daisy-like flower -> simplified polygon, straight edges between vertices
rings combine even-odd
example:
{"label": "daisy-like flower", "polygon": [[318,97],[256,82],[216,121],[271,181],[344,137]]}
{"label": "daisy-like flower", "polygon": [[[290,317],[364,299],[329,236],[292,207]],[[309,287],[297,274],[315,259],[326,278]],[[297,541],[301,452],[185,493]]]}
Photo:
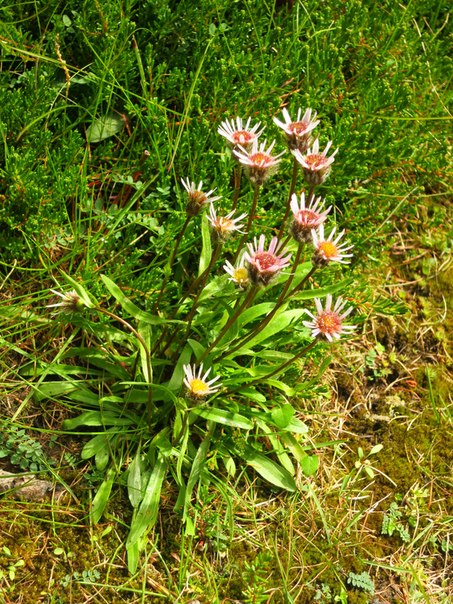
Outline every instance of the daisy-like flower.
{"label": "daisy-like flower", "polygon": [[187,193],[188,197],[186,208],[186,213],[191,216],[197,215],[206,204],[219,200],[221,197],[212,195],[216,189],[212,189],[206,193],[202,191],[203,182],[201,180],[197,187],[194,181],[193,183],[188,179],[180,179]]}
{"label": "daisy-like flower", "polygon": [[319,226],[325,221],[327,216],[331,209],[330,205],[325,211],[320,196],[316,200],[314,195],[312,195],[309,205],[306,205],[305,194],[302,192],[299,202],[296,194],[292,194],[290,205],[293,215],[293,221],[290,228],[291,233],[296,241],[305,243],[311,240],[311,231]]}
{"label": "daisy-like flower", "polygon": [[221,377],[219,376],[207,381],[208,376],[211,372],[211,368],[206,371],[203,376],[203,364],[201,364],[197,373],[196,364],[192,366],[189,364],[183,366],[184,374],[185,374],[184,381],[189,396],[196,399],[200,399],[205,397],[218,391],[220,387],[220,384],[215,387],[211,386]]}
{"label": "daisy-like flower", "polygon": [[261,235],[258,240],[254,237],[254,244],[248,243],[249,252],[244,253],[244,258],[248,264],[248,273],[250,281],[255,285],[267,285],[282,269],[287,267],[290,263],[291,253],[288,254],[285,250],[281,250],[281,245],[277,237],[273,237],[267,251],[264,248],[265,240],[265,236]]}
{"label": "daisy-like flower", "polygon": [[258,186],[262,185],[267,178],[277,171],[277,167],[281,160],[279,159],[284,153],[284,151],[275,156],[270,155],[275,144],[275,140],[266,148],[267,141],[259,144],[257,138],[253,142],[251,150],[247,150],[244,146],[239,146],[239,150],[234,149],[233,152],[237,157],[240,163],[244,166],[251,181]]}
{"label": "daisy-like flower", "polygon": [[249,282],[249,274],[247,269],[244,264],[245,260],[243,255],[237,266],[235,267],[227,260],[223,266],[224,269],[230,276],[229,280],[232,281],[241,288],[244,289],[248,286]]}
{"label": "daisy-like flower", "polygon": [[87,304],[79,295],[75,290],[66,293],[62,293],[52,289],[50,291],[54,294],[62,298],[60,302],[54,304],[50,304],[45,307],[48,308],[61,308],[61,311],[71,312],[74,313],[81,312],[84,308],[88,306]]}
{"label": "daisy-like flower", "polygon": [[339,149],[337,149],[327,158],[327,153],[332,145],[332,141],[328,142],[324,151],[319,152],[319,139],[316,139],[310,149],[303,153],[297,149],[292,149],[291,152],[303,168],[305,179],[310,185],[318,185],[324,182],[330,173],[331,165],[335,160],[335,156]]}
{"label": "daisy-like flower", "polygon": [[234,119],[230,121],[226,120],[222,122],[218,129],[218,133],[222,136],[226,138],[228,145],[233,149],[241,146],[248,150],[250,149],[253,143],[262,133],[264,129],[259,130],[261,122],[256,123],[254,126],[250,127],[251,119],[249,117],[244,125],[242,118],[237,117],[235,123]]}
{"label": "daisy-like flower", "polygon": [[303,325],[312,330],[312,337],[324,337],[330,342],[340,338],[341,335],[351,333],[355,328],[355,326],[347,325],[342,324],[344,320],[354,308],[350,307],[344,310],[346,303],[340,296],[332,307],[332,294],[327,294],[325,309],[323,309],[321,300],[317,298],[314,299],[317,311],[316,315],[307,310],[304,312],[311,317],[312,321],[303,321]]}
{"label": "daisy-like flower", "polygon": [[247,215],[245,212],[236,218],[232,218],[235,212],[235,210],[223,217],[217,216],[213,203],[210,208],[210,214],[207,219],[210,223],[219,240],[224,241],[235,231],[242,233],[244,232],[240,230],[243,225],[240,221],[244,219]]}
{"label": "daisy-like flower", "polygon": [[308,149],[311,143],[312,139],[311,133],[319,123],[319,120],[316,120],[316,113],[310,108],[306,109],[304,114],[301,118],[302,110],[301,108],[298,109],[296,121],[292,121],[288,111],[285,107],[283,113],[284,122],[283,122],[274,117],[274,123],[279,127],[283,129],[286,135],[288,145],[290,149],[297,149],[304,154]]}
{"label": "daisy-like flower", "polygon": [[313,230],[312,233],[313,242],[315,249],[312,259],[313,264],[319,267],[325,266],[330,262],[337,262],[345,264],[350,262],[349,258],[354,254],[344,253],[353,248],[353,245],[339,244],[339,243],[345,232],[345,231],[340,232],[334,240],[334,238],[336,227],[333,228],[329,236],[326,238],[324,234],[324,225],[321,224],[318,231]]}

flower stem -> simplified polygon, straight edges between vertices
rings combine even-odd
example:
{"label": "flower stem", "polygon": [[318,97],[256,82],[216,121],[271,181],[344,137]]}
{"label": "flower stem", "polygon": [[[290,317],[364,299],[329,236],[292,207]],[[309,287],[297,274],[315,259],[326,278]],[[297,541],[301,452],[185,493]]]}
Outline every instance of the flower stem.
{"label": "flower stem", "polygon": [[155,303],[153,312],[156,314],[158,312],[158,308],[164,292],[168,281],[168,277],[170,273],[180,244],[183,236],[191,219],[191,215],[187,215],[184,223],[177,238],[171,255],[168,264],[166,268],[168,272],[165,274],[163,282],[160,290],[159,295]]}
{"label": "flower stem", "polygon": [[194,316],[198,305],[198,301],[205,286],[208,277],[210,272],[217,261],[219,256],[222,249],[223,244],[221,240],[219,240],[214,251],[212,255],[209,263],[207,267],[200,276],[197,280],[198,282],[198,292],[195,298],[193,303],[192,308],[185,320],[188,322],[186,330],[186,338],[190,329],[192,322]]}
{"label": "flower stem", "polygon": [[149,349],[143,338],[135,328],[130,323],[119,316],[97,305],[94,309],[102,314],[119,322],[132,333],[141,345],[144,351],[146,364],[147,374],[148,391],[147,412],[148,424],[151,425],[153,408],[152,389],[151,385],[152,373],[151,357]]}
{"label": "flower stem", "polygon": [[203,353],[199,359],[197,359],[197,363],[201,363],[206,357],[214,348],[221,340],[243,311],[250,305],[254,298],[258,290],[258,286],[252,286],[249,290],[243,302],[239,305],[235,311],[230,317],[216,338]]}
{"label": "flower stem", "polygon": [[245,230],[244,234],[241,239],[238,246],[237,250],[232,260],[232,264],[235,264],[240,253],[245,243],[249,233],[256,210],[259,194],[260,189],[260,185],[254,185],[254,193],[251,210],[248,216],[248,221]]}
{"label": "flower stem", "polygon": [[236,209],[239,197],[242,173],[242,169],[240,165],[236,165],[234,168],[234,193],[232,202],[232,206],[231,210],[233,211]]}
{"label": "flower stem", "polygon": [[278,235],[277,234],[278,239],[281,239],[291,210],[291,199],[294,192],[297,178],[298,169],[299,165],[296,159],[294,157],[293,164],[293,169],[292,176],[289,193],[287,205],[284,217],[283,217]]}
{"label": "flower stem", "polygon": [[309,272],[307,274],[298,285],[293,288],[288,295],[288,297],[292,297],[297,291],[300,291],[307,281],[314,273],[316,271],[317,267],[316,265],[313,265]]}
{"label": "flower stem", "polygon": [[[300,243],[294,260],[292,270],[272,310],[265,316],[263,320],[252,329],[249,334],[242,338],[234,347],[229,349],[226,354],[229,355],[239,349],[256,336],[261,331],[266,327],[275,315],[283,302],[295,276],[296,269],[299,263],[303,247],[303,243]],[[295,287],[293,291],[295,291]]]}
{"label": "flower stem", "polygon": [[260,376],[260,377],[253,381],[248,383],[247,386],[253,385],[259,383],[276,375],[281,372],[311,350],[316,344],[316,339],[314,339],[298,353],[290,359],[286,361],[277,368],[264,376]]}

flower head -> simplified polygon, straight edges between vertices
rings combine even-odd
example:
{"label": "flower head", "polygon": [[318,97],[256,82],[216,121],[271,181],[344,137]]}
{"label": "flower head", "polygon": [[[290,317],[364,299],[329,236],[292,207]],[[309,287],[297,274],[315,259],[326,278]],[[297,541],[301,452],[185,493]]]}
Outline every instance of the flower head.
{"label": "flower head", "polygon": [[324,233],[324,225],[320,224],[318,232],[314,229],[312,232],[313,243],[315,247],[315,251],[312,258],[312,263],[320,267],[327,265],[330,262],[337,262],[346,264],[350,262],[349,258],[354,254],[344,253],[353,248],[353,245],[339,244],[340,239],[343,237],[345,231],[340,232],[334,240],[334,236],[337,228],[335,226],[326,240]]}
{"label": "flower head", "polygon": [[230,123],[228,120],[222,122],[218,129],[218,133],[226,138],[228,144],[233,149],[241,146],[248,150],[256,139],[261,135],[265,128],[259,130],[260,122],[256,123],[253,127],[250,127],[251,119],[250,117],[244,125],[242,118],[236,117],[236,124],[233,118]]}
{"label": "flower head", "polygon": [[250,179],[254,184],[259,186],[263,184],[265,180],[277,171],[277,167],[281,160],[279,159],[284,152],[272,157],[271,152],[275,144],[275,140],[266,148],[267,141],[259,144],[257,138],[252,142],[252,147],[249,151],[243,146],[239,146],[239,151],[234,148],[233,153],[238,157],[239,161],[245,168]]}
{"label": "flower head", "polygon": [[215,192],[215,188],[206,193],[202,191],[203,182],[201,180],[197,187],[195,182],[191,182],[188,178],[186,180],[180,179],[188,195],[188,200],[186,206],[187,215],[194,216],[198,214],[204,205],[211,202],[211,203],[220,199],[220,196],[211,196]]}
{"label": "flower head", "polygon": [[88,307],[88,305],[79,295],[75,290],[70,290],[72,291],[66,293],[62,293],[52,289],[51,292],[56,295],[62,298],[60,302],[54,304],[50,304],[45,307],[50,308],[59,308],[63,311],[75,313],[80,312],[86,307]]}
{"label": "flower head", "polygon": [[302,110],[300,107],[298,110],[296,121],[293,122],[286,108],[283,108],[283,114],[284,122],[283,122],[274,117],[274,123],[278,126],[283,129],[286,135],[288,145],[290,149],[297,149],[304,154],[308,149],[311,143],[312,139],[311,133],[319,123],[319,120],[316,120],[316,113],[310,108],[306,109],[304,114],[301,118]]}
{"label": "flower head", "polygon": [[330,157],[327,157],[327,153],[332,145],[332,141],[328,142],[324,151],[319,152],[319,139],[315,139],[313,146],[304,153],[303,153],[297,149],[292,149],[291,151],[295,158],[301,165],[303,169],[305,178],[308,183],[312,185],[318,185],[324,182],[330,173],[331,165],[334,161],[338,149],[335,150]]}
{"label": "flower head", "polygon": [[223,217],[218,217],[213,204],[210,205],[210,215],[208,216],[208,220],[217,236],[222,241],[224,241],[235,231],[242,233],[244,232],[240,230],[243,225],[239,222],[246,217],[246,212],[236,218],[232,218],[235,212],[235,210]]}
{"label": "flower head", "polygon": [[249,252],[244,253],[244,257],[248,264],[248,274],[252,283],[256,285],[267,285],[282,269],[287,267],[290,263],[291,254],[281,250],[281,245],[276,237],[273,237],[267,251],[264,248],[265,240],[265,236],[261,235],[258,241],[254,238],[254,244],[248,243]]}
{"label": "flower head", "polygon": [[356,326],[344,325],[343,321],[351,312],[354,308],[350,307],[342,312],[347,302],[339,297],[332,309],[332,295],[328,294],[326,298],[326,304],[324,310],[320,299],[316,298],[314,300],[316,306],[317,314],[316,315],[305,309],[305,313],[309,315],[312,319],[311,321],[303,321],[304,326],[312,330],[312,337],[324,337],[331,342],[336,339],[339,339],[342,334],[348,334],[354,330]]}
{"label": "flower head", "polygon": [[230,276],[229,280],[232,281],[241,288],[244,289],[248,286],[249,282],[249,274],[247,269],[244,264],[245,260],[243,255],[236,267],[235,267],[227,260],[223,266],[224,269]]}
{"label": "flower head", "polygon": [[316,200],[314,195],[312,195],[309,205],[306,205],[305,194],[302,192],[299,203],[296,193],[292,195],[290,205],[293,215],[293,221],[291,227],[291,232],[295,240],[299,242],[307,242],[311,240],[311,231],[321,225],[325,220],[332,207],[331,205],[324,211],[320,196]]}
{"label": "flower head", "polygon": [[197,373],[196,366],[188,364],[183,366],[184,374],[185,374],[184,381],[189,396],[198,399],[203,398],[218,391],[221,385],[214,387],[211,386],[221,377],[219,375],[207,382],[207,378],[212,368],[209,368],[203,375],[203,364],[201,364]]}

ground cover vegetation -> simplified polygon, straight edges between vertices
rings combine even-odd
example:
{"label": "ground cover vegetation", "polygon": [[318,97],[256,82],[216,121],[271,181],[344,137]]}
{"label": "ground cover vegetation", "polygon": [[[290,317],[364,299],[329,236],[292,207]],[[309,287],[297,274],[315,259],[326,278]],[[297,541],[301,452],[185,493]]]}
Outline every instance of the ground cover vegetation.
{"label": "ground cover vegetation", "polygon": [[288,2],[52,1],[44,3],[10,2],[0,8],[0,119],[2,139],[0,174],[0,405],[0,602],[272,602],[447,603],[451,597],[451,360],[448,342],[452,293],[449,233],[448,58],[449,15],[447,2]]}

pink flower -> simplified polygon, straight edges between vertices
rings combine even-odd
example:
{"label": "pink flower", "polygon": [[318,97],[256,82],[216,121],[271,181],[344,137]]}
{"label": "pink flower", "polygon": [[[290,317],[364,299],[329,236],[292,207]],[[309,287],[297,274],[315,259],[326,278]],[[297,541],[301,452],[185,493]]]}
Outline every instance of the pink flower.
{"label": "pink flower", "polygon": [[316,139],[313,144],[312,148],[303,153],[297,149],[292,149],[291,151],[295,158],[301,165],[303,169],[305,178],[308,183],[312,185],[318,185],[324,182],[330,173],[331,167],[338,149],[335,150],[330,157],[327,157],[327,153],[332,145],[332,141],[328,142],[325,149],[320,154],[319,149],[319,139]]}
{"label": "pink flower", "polygon": [[218,217],[213,204],[210,205],[210,214],[207,219],[210,223],[217,236],[221,241],[225,241],[230,236],[232,232],[236,231],[243,233],[240,229],[244,225],[239,222],[246,217],[246,212],[236,218],[232,218],[235,212],[235,210],[223,217]]}
{"label": "pink flower", "polygon": [[196,370],[196,365],[192,366],[190,364],[182,366],[185,374],[184,383],[187,389],[187,392],[190,397],[197,399],[203,398],[218,391],[221,386],[213,387],[212,386],[220,377],[219,375],[207,382],[207,378],[211,370],[211,368],[206,371],[203,376],[203,364],[200,365],[198,372]]}
{"label": "pink flower", "polygon": [[206,193],[202,191],[203,181],[199,182],[198,186],[187,178],[186,180],[180,179],[187,193],[188,197],[186,208],[186,213],[193,217],[198,214],[204,205],[221,199],[221,196],[212,196],[216,189],[213,189]]}
{"label": "pink flower", "polygon": [[350,307],[343,312],[342,311],[347,303],[339,296],[332,310],[332,295],[328,294],[326,298],[326,305],[324,310],[322,306],[321,300],[317,298],[314,299],[317,311],[316,315],[307,310],[304,311],[312,318],[312,321],[303,321],[304,326],[312,330],[312,337],[322,336],[331,342],[339,338],[343,334],[348,334],[354,330],[356,326],[344,325],[343,321],[351,312],[354,308]]}
{"label": "pink flower", "polygon": [[266,141],[258,145],[257,138],[253,143],[250,152],[244,146],[239,146],[240,151],[234,149],[233,152],[245,168],[251,181],[258,186],[262,185],[267,178],[277,171],[277,167],[281,160],[279,158],[285,153],[283,152],[275,156],[270,155],[275,143],[275,139],[266,150]]}
{"label": "pink flower", "polygon": [[313,230],[312,235],[315,251],[313,255],[312,263],[320,267],[327,265],[330,262],[337,262],[346,264],[350,262],[347,258],[351,258],[353,254],[344,253],[353,248],[353,245],[347,246],[344,244],[339,245],[339,241],[343,236],[345,231],[340,232],[334,240],[336,228],[335,226],[326,240],[324,233],[324,225],[321,224],[318,231]]}
{"label": "pink flower", "polygon": [[304,154],[308,149],[312,139],[311,133],[319,123],[319,120],[316,120],[316,113],[310,108],[307,109],[301,119],[302,110],[300,107],[298,110],[296,121],[292,121],[290,115],[285,107],[283,111],[284,122],[283,122],[274,117],[274,123],[285,131],[287,142],[290,149],[297,149]]}
{"label": "pink flower", "polygon": [[325,221],[327,216],[331,209],[331,205],[324,211],[320,196],[315,201],[315,195],[311,196],[310,204],[306,207],[305,194],[302,192],[299,203],[296,193],[292,195],[290,206],[293,213],[293,221],[290,230],[295,240],[299,242],[307,242],[311,240],[311,231],[319,226]]}
{"label": "pink flower", "polygon": [[236,117],[236,124],[234,120],[230,122],[227,120],[223,121],[218,129],[218,133],[224,137],[225,137],[230,147],[235,148],[239,146],[249,149],[253,143],[262,133],[264,129],[259,130],[260,122],[256,123],[253,127],[250,128],[251,118],[248,118],[247,122],[243,125],[243,121],[240,117]]}
{"label": "pink flower", "polygon": [[290,265],[291,253],[287,254],[285,250],[281,253],[281,245],[277,237],[273,237],[267,251],[264,250],[265,236],[261,235],[258,241],[254,237],[254,244],[248,243],[249,252],[244,253],[244,257],[248,264],[248,272],[251,282],[255,285],[266,285],[284,268]]}

